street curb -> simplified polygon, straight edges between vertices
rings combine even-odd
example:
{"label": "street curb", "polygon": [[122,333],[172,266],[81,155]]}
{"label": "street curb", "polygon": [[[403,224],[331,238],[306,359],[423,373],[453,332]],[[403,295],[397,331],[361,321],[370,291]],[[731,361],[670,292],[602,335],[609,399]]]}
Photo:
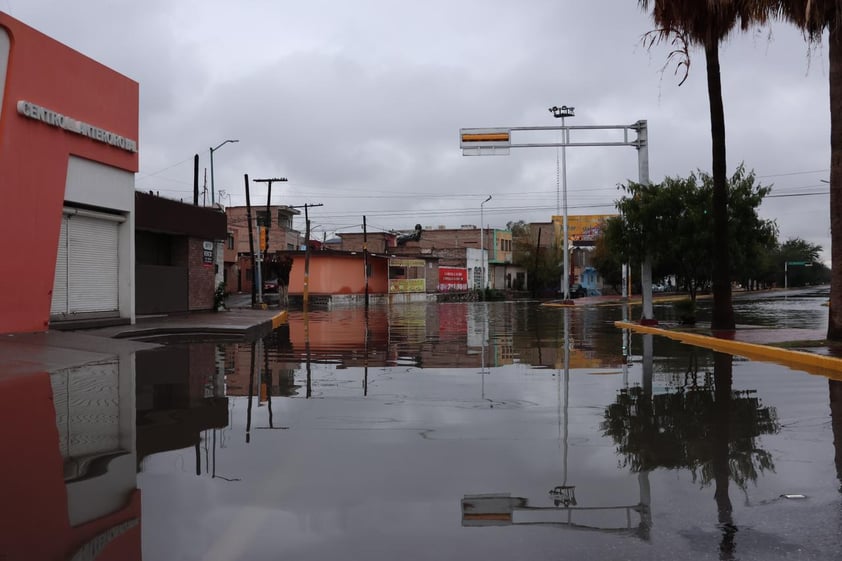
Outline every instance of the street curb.
{"label": "street curb", "polygon": [[842,380],[842,359],[801,351],[780,348],[767,345],[737,341],[709,336],[641,325],[636,323],[617,321],[614,326],[621,329],[629,329],[637,333],[650,334],[662,336],[690,345],[707,348],[720,352],[744,357],[754,360],[777,363],[797,369],[835,379]]}
{"label": "street curb", "polygon": [[284,310],[279,313],[272,318],[271,321],[272,330],[277,329],[281,324],[287,323],[288,319],[288,311]]}

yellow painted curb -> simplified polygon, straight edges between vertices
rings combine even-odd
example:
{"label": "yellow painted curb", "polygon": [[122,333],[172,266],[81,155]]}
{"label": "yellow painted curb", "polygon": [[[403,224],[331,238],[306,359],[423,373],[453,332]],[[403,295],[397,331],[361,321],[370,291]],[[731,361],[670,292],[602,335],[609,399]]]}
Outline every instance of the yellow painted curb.
{"label": "yellow painted curb", "polygon": [[281,325],[288,321],[288,311],[285,310],[272,317],[272,330],[277,329]]}
{"label": "yellow painted curb", "polygon": [[687,344],[711,349],[716,351],[748,358],[754,360],[778,363],[793,368],[835,379],[842,380],[842,359],[801,351],[786,349],[765,345],[718,338],[700,334],[677,331],[650,326],[643,326],[632,322],[616,321],[614,326],[623,329],[629,329],[637,333],[652,334],[666,337]]}

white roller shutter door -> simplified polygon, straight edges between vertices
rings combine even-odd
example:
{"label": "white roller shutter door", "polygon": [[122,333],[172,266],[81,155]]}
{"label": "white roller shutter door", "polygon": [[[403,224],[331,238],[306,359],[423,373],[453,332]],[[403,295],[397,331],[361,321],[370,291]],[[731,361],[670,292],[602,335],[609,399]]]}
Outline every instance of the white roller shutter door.
{"label": "white roller shutter door", "polygon": [[67,227],[68,223],[67,216],[63,215],[61,223],[56,265],[54,279],[51,306],[51,315],[54,316],[67,313],[68,266],[67,245]]}
{"label": "white roller shutter door", "polygon": [[117,312],[119,307],[119,269],[118,265],[119,229],[124,217],[117,215],[112,216],[65,209],[59,243],[51,311],[52,316],[63,316],[68,314]]}

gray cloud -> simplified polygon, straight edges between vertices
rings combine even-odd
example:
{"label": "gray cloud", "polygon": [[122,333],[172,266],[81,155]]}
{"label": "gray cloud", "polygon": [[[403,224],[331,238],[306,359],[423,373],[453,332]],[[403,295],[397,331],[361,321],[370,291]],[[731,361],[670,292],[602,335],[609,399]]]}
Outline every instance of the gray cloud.
{"label": "gray cloud", "polygon": [[[141,83],[141,170],[136,185],[171,197],[190,199],[192,186],[192,154],[199,153],[203,170],[208,167],[208,148],[230,137],[241,140],[215,155],[215,183],[235,204],[243,202],[243,177],[284,175],[291,179],[272,195],[276,204],[324,203],[312,215],[319,232],[358,227],[365,213],[378,228],[411,228],[414,224],[455,226],[480,223],[480,203],[491,192],[495,198],[484,207],[486,224],[500,227],[510,220],[548,221],[556,208],[556,151],[550,148],[513,150],[509,157],[464,158],[458,149],[458,128],[557,124],[546,108],[562,104],[577,106],[569,125],[628,124],[643,118],[649,123],[651,180],[710,168],[710,136],[703,52],[694,49],[690,77],[681,88],[671,66],[661,73],[669,47],[643,48],[641,37],[653,24],[634,2],[474,1],[409,4],[372,0],[344,3],[325,0],[303,3],[248,1],[238,3],[91,1],[81,5],[47,0],[5,0],[0,7],[19,19]],[[826,49],[810,50],[798,31],[780,24],[769,30],[733,35],[721,49],[730,170],[742,162],[780,195],[825,191],[829,164],[829,122]],[[618,183],[637,179],[637,158],[632,148],[572,148],[567,151],[570,213],[612,212]],[[800,236],[829,248],[827,196],[769,198],[761,208],[764,216],[778,220],[782,237]],[[254,197],[266,196],[257,186]]]}

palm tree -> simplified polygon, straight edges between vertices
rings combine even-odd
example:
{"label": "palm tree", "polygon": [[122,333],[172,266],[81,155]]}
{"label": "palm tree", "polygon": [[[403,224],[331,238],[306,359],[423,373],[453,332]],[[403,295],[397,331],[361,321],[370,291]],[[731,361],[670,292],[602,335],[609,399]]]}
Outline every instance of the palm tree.
{"label": "palm tree", "polygon": [[780,17],[793,23],[802,30],[810,43],[816,44],[820,42],[824,31],[828,30],[829,52],[829,88],[831,133],[830,194],[829,198],[831,237],[831,274],[830,309],[827,336],[829,340],[842,340],[842,3],[837,0],[758,0],[757,4],[763,6],[770,15]]}
{"label": "palm tree", "polygon": [[646,11],[651,5],[653,19],[658,28],[648,35],[650,45],[659,42],[670,42],[676,47],[669,56],[680,56],[679,68],[684,67],[685,77],[690,65],[689,46],[696,45],[704,47],[711,123],[713,196],[712,206],[713,228],[713,250],[712,279],[714,303],[711,327],[716,330],[732,330],[735,326],[730,283],[730,262],[728,246],[728,193],[724,109],[722,94],[718,46],[738,25],[743,31],[755,23],[763,23],[769,11],[763,9],[762,3],[748,0],[638,0],[640,6]]}

